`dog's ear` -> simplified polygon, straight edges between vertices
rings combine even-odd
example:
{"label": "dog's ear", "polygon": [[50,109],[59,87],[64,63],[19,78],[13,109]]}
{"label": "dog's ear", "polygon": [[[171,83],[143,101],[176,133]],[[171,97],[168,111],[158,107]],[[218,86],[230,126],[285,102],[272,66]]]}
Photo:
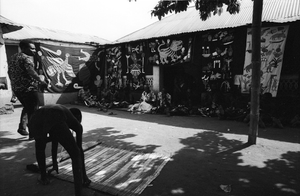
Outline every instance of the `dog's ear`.
{"label": "dog's ear", "polygon": [[71,108],[69,109],[76,119],[81,123],[82,119],[82,115],[81,111],[77,108]]}

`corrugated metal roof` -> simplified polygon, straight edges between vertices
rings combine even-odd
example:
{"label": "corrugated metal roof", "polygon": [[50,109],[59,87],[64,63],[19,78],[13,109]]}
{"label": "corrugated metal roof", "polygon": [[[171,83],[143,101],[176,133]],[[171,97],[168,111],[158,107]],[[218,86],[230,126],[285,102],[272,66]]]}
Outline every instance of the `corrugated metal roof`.
{"label": "corrugated metal roof", "polygon": [[0,28],[2,29],[2,33],[5,34],[11,32],[16,31],[22,28],[23,27],[14,22],[0,15]]}
{"label": "corrugated metal roof", "polygon": [[91,43],[96,43],[102,45],[108,44],[112,42],[105,39],[90,35],[78,34],[60,30],[55,30],[38,27],[25,25],[22,25],[24,29],[10,33],[8,33],[4,35],[4,39],[16,40],[31,39],[48,40],[53,41],[57,41],[71,43],[84,44]]}
{"label": "corrugated metal roof", "polygon": [[[223,12],[221,16],[213,15],[205,21],[201,21],[198,10],[193,7],[188,8],[187,11],[171,15],[162,19],[162,20],[154,23],[146,27],[134,32],[115,41],[114,43],[128,42],[133,41],[161,37],[178,34],[209,30],[210,29],[214,29],[229,28],[247,25],[252,23],[253,1],[251,0],[241,0],[241,8],[239,13],[232,15],[226,12],[226,7],[223,7]],[[262,19],[263,22],[267,22],[282,23],[295,21],[300,19],[300,0],[264,0]]]}

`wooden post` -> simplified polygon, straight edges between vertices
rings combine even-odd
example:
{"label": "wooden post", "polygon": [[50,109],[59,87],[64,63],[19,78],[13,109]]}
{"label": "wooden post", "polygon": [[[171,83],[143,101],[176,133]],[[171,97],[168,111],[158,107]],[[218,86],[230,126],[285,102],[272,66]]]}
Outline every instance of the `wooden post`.
{"label": "wooden post", "polygon": [[260,44],[261,37],[261,22],[263,6],[263,0],[253,0],[254,4],[253,6],[252,35],[252,70],[251,93],[251,104],[250,119],[250,123],[248,139],[248,144],[256,144],[257,137],[258,133],[259,113],[259,105],[260,87],[260,83],[261,61],[261,42]]}

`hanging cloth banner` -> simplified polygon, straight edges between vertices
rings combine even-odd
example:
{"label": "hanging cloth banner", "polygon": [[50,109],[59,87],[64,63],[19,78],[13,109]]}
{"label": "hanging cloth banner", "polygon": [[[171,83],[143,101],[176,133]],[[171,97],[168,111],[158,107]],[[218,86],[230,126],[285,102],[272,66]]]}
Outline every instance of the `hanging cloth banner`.
{"label": "hanging cloth banner", "polygon": [[130,43],[125,45],[126,67],[126,72],[127,82],[131,88],[138,90],[141,86],[142,87],[146,84],[145,65],[145,43],[143,42],[133,42],[135,43]]}
{"label": "hanging cloth banner", "polygon": [[[282,66],[284,51],[286,40],[288,33],[288,26],[278,26],[276,27],[267,27],[261,29],[261,76],[260,74],[261,80],[261,93],[271,93],[273,97],[276,97],[279,84],[280,77]],[[252,33],[250,27],[247,31],[247,39],[245,59],[243,74],[240,80],[241,82],[241,89],[242,93],[248,93],[251,87],[252,69],[251,57],[252,59]]]}
{"label": "hanging cloth banner", "polygon": [[82,68],[86,67],[86,63],[90,62],[90,58],[95,50],[95,47],[90,46],[76,47],[67,47],[56,45],[52,45],[40,43],[37,48],[38,52],[40,67],[38,68],[44,72],[42,73],[49,83],[47,90],[50,92],[61,93],[65,92],[76,91],[76,88],[72,87],[75,85],[74,80],[77,74]]}
{"label": "hanging cloth banner", "polygon": [[232,80],[232,72],[233,52],[234,34],[234,30],[220,30],[216,31],[210,31],[202,35],[201,43],[202,55],[201,53],[202,77],[202,81],[204,85],[206,91],[211,91],[211,87],[218,88],[224,92],[228,92],[230,88],[230,84]]}
{"label": "hanging cloth banner", "polygon": [[191,58],[192,38],[190,37],[185,36],[185,37],[173,39],[169,38],[162,39],[158,39],[151,41],[149,41],[149,64],[154,65],[173,65],[175,64],[188,62],[192,59]]}
{"label": "hanging cloth banner", "polygon": [[106,80],[105,85],[106,83],[106,88],[111,88],[109,87],[114,86],[118,89],[122,87],[123,87],[122,74],[122,60],[121,62],[122,54],[122,49],[121,45],[117,45],[119,46],[109,47],[111,48],[106,48],[106,61],[107,65],[106,70],[106,74],[105,78]]}

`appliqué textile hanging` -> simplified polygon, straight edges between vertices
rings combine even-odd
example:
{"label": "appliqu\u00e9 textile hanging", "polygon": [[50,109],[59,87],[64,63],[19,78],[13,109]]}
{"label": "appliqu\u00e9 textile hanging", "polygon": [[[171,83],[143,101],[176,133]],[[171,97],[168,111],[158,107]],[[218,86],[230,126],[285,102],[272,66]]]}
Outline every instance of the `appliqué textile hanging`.
{"label": "appliqu\u00e9 textile hanging", "polygon": [[95,49],[94,47],[90,47],[78,48],[59,46],[44,44],[39,44],[39,47],[37,47],[40,60],[41,66],[38,68],[43,70],[43,74],[50,84],[47,91],[60,93],[68,91],[74,91],[73,85],[73,80],[76,76],[80,69],[86,66],[86,62],[88,62],[93,53]]}
{"label": "appliqu\u00e9 textile hanging", "polygon": [[121,59],[122,55],[121,46],[114,46],[116,47],[108,48],[107,48],[106,52],[107,68],[106,83],[107,87],[111,87],[109,86],[114,85],[118,88],[119,88],[123,86],[122,75],[122,66]]}
{"label": "appliqu\u00e9 textile hanging", "polygon": [[126,59],[127,69],[126,73],[127,77],[127,81],[130,85],[132,88],[136,89],[142,86],[146,83],[145,72],[145,46],[144,42],[139,42],[135,43],[131,43],[125,46],[126,52]]}
{"label": "appliqu\u00e9 textile hanging", "polygon": [[159,39],[153,40],[149,42],[149,59],[148,57],[149,64],[154,65],[172,65],[177,63],[181,63],[188,62],[191,60],[191,54],[192,38],[186,37],[185,38],[181,38],[171,39],[172,38]]}
{"label": "appliqu\u00e9 textile hanging", "polygon": [[220,88],[223,92],[227,92],[230,90],[232,82],[232,70],[233,54],[234,32],[233,30],[221,30],[219,31],[212,31],[202,35],[201,44],[201,54],[202,76],[202,81],[204,85],[206,91],[210,91],[213,84],[216,88]]}
{"label": "appliqu\u00e9 textile hanging", "polygon": [[[271,93],[274,98],[277,94],[282,66],[284,51],[286,40],[288,33],[288,26],[279,26],[275,27],[267,27],[261,29],[261,93]],[[250,27],[247,31],[247,43],[246,48],[245,61],[243,75],[241,81],[241,89],[243,93],[248,93],[251,86],[252,68],[251,58],[252,56],[252,33]]]}

